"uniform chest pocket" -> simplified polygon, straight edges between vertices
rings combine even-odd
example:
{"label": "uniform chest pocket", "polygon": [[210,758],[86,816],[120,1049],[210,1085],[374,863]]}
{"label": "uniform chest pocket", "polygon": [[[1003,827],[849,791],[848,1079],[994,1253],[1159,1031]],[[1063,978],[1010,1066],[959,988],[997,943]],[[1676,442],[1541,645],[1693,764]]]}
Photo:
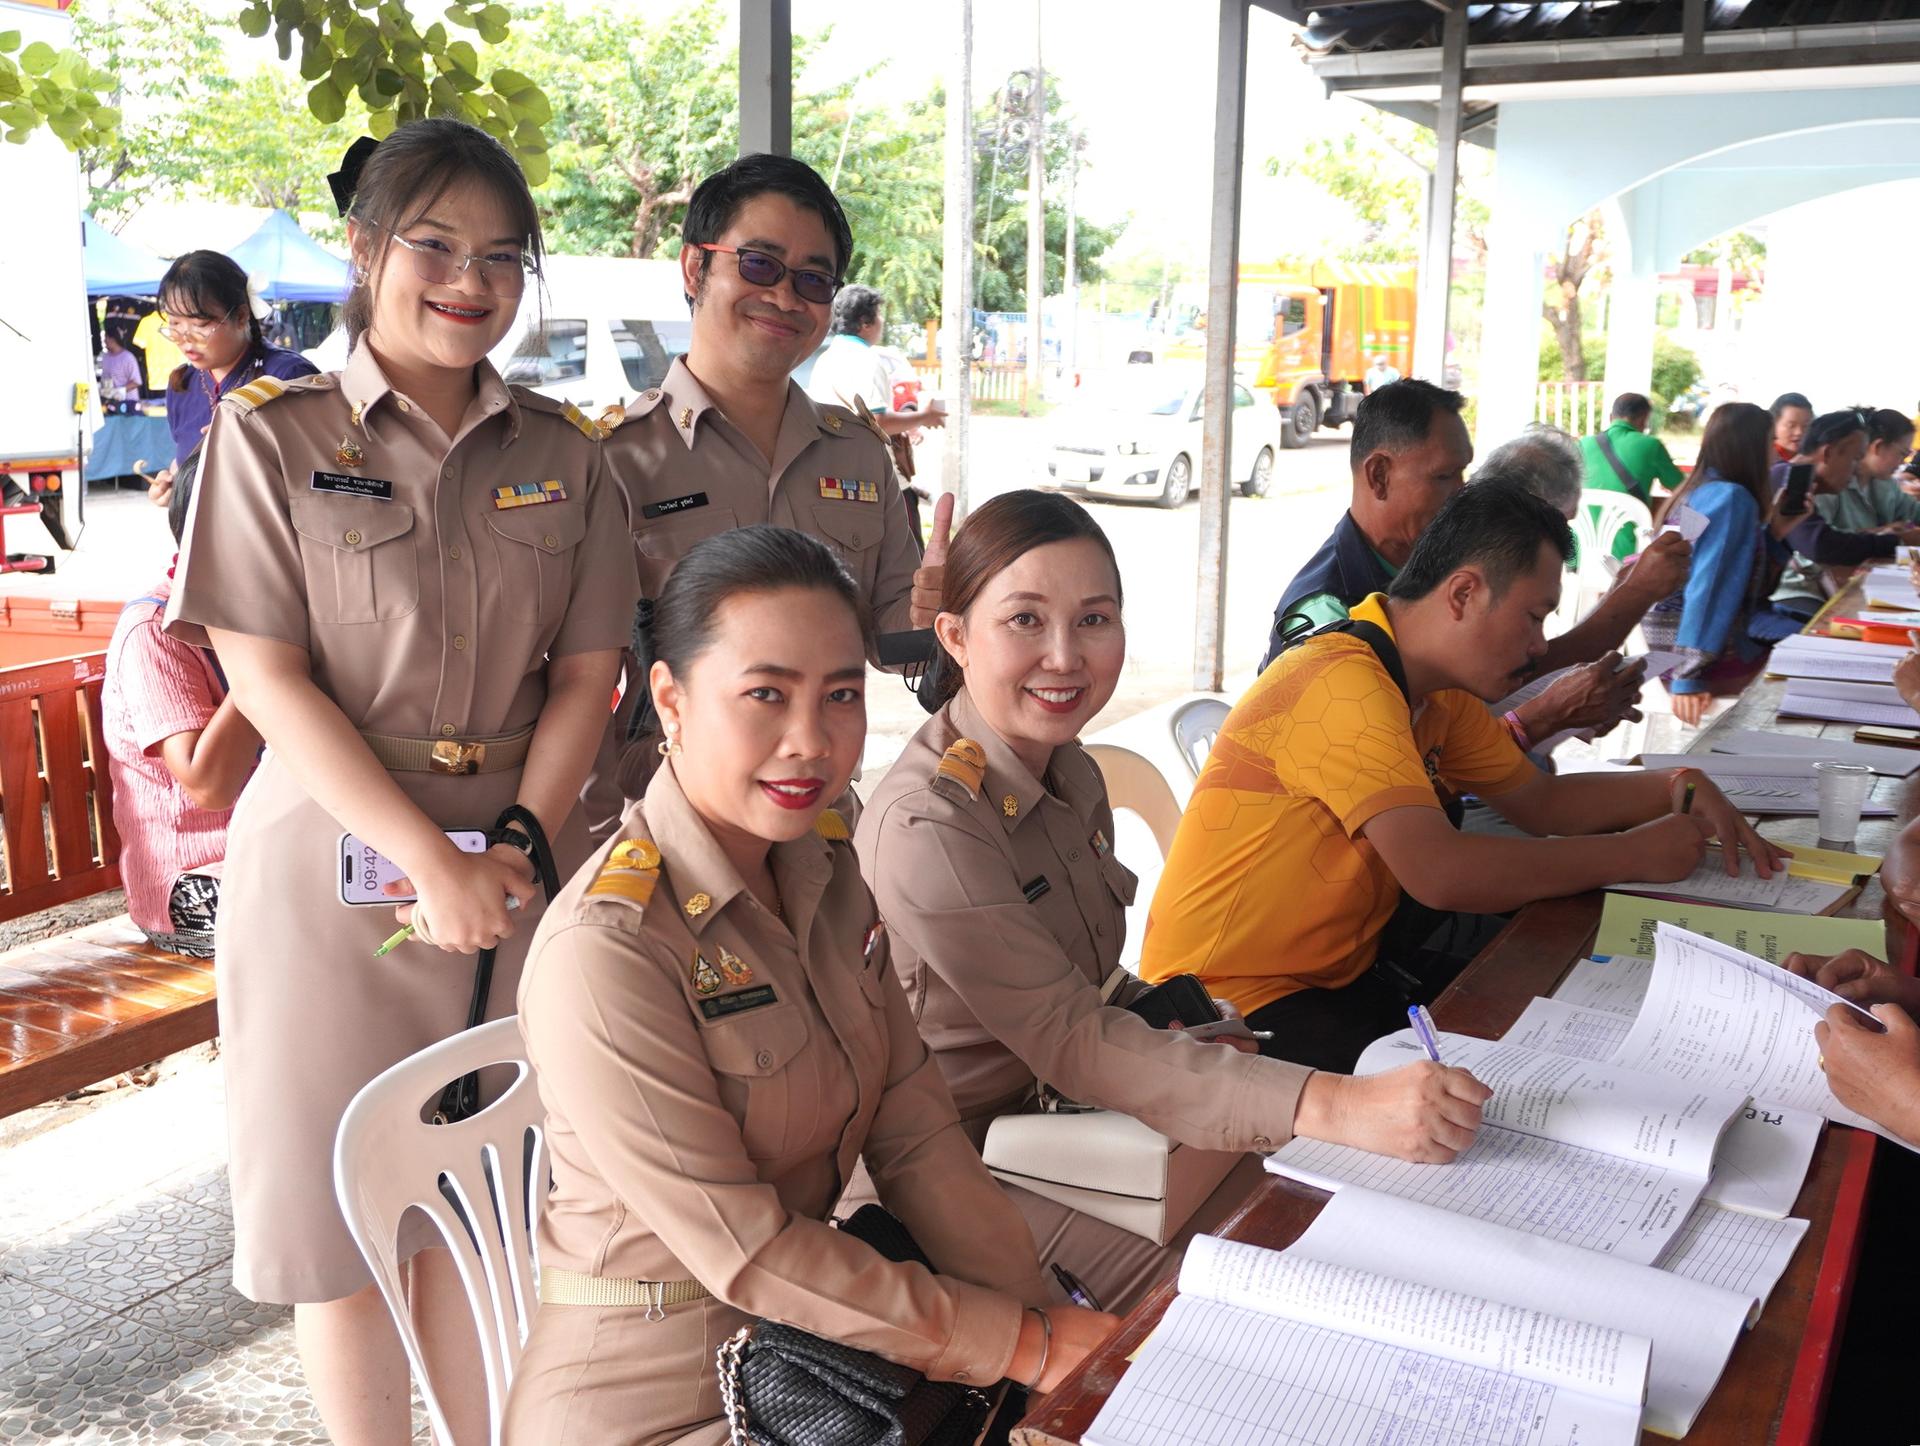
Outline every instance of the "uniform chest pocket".
{"label": "uniform chest pocket", "polygon": [[1101,875],[1117,903],[1123,908],[1131,906],[1135,900],[1139,877],[1110,854],[1101,861]]}
{"label": "uniform chest pocket", "polygon": [[813,504],[812,511],[816,533],[838,551],[856,577],[861,577],[863,568],[870,570],[875,551],[884,533],[883,503],[875,502],[822,501]]}
{"label": "uniform chest pocket", "polygon": [[657,599],[674,565],[699,541],[735,527],[736,519],[733,509],[708,504],[652,521],[642,520],[634,536],[643,597]]}
{"label": "uniform chest pocket", "polygon": [[294,494],[289,499],[290,521],[299,536],[311,614],[329,623],[354,624],[393,620],[411,614],[418,606],[420,585],[413,510],[403,503],[329,494]]}
{"label": "uniform chest pocket", "polygon": [[793,1151],[808,1126],[815,1089],[810,1071],[800,1066],[810,1036],[806,1019],[798,1005],[786,1003],[748,1011],[702,1028],[702,1037],[726,1107],[738,1118],[749,1155],[756,1160],[772,1160]]}
{"label": "uniform chest pocket", "polygon": [[576,548],[585,536],[587,521],[584,501],[569,500],[497,510],[487,515],[499,568],[502,610],[513,619],[547,625],[557,624],[565,615],[571,594]]}

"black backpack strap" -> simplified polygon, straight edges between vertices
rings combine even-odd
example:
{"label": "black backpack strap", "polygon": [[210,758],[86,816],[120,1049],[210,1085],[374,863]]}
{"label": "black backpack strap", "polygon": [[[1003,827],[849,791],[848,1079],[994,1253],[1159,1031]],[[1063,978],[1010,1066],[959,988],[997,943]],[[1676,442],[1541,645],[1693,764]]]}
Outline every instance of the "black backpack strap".
{"label": "black backpack strap", "polygon": [[1593,439],[1615,475],[1630,495],[1639,496],[1642,485],[1626,467],[1604,432],[1595,432]]}
{"label": "black backpack strap", "polygon": [[[1403,664],[1395,642],[1385,630],[1370,621],[1348,617],[1315,627],[1311,618],[1303,613],[1286,614],[1280,621],[1281,642],[1275,656],[1320,636],[1338,634],[1353,636],[1367,645],[1411,708],[1411,695]],[[1285,626],[1297,617],[1300,623],[1292,627]]]}

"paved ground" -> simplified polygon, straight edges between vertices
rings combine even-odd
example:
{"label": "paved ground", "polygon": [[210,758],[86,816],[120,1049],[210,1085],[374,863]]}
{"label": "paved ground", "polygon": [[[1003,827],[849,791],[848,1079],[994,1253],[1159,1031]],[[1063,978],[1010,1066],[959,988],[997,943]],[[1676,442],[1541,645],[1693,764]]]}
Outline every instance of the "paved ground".
{"label": "paved ground", "polygon": [[[220,1069],[209,1049],[163,1061],[159,1082],[148,1088],[115,1087],[0,1121],[0,1442],[324,1442],[294,1355],[290,1313],[246,1302],[228,1284],[231,1238]],[[1323,538],[1345,504],[1345,437],[1330,434],[1303,451],[1282,454],[1273,497],[1231,508],[1227,649],[1230,688],[1245,685],[1263,649],[1277,589]],[[1189,689],[1197,567],[1198,505],[1171,512],[1145,506],[1095,503],[1095,513],[1114,541],[1128,585],[1129,663],[1108,722]],[[172,548],[162,514],[135,491],[93,493],[83,545],[50,577],[0,577],[0,593],[112,601],[137,596],[164,571]],[[983,418],[976,428],[975,501],[1034,480],[1044,423]],[[883,768],[925,716],[896,680],[879,677],[873,687],[869,770]],[[25,524],[9,529],[10,548],[46,547]]]}

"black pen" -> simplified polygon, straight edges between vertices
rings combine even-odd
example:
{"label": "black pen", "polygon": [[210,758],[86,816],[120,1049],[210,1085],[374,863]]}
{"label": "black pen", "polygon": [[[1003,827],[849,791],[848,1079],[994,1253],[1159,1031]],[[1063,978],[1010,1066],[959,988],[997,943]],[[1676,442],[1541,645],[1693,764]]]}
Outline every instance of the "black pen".
{"label": "black pen", "polygon": [[1064,1291],[1075,1304],[1086,1309],[1098,1312],[1103,1309],[1085,1285],[1058,1263],[1051,1263],[1050,1268],[1054,1276]]}

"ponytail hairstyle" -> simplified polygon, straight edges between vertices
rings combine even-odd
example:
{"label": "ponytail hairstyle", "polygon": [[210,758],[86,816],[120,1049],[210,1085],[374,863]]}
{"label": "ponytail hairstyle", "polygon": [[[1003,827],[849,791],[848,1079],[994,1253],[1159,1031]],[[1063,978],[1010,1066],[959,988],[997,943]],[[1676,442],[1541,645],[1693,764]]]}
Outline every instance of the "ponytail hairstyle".
{"label": "ponytail hairstyle", "polygon": [[[1027,553],[1044,545],[1084,538],[1096,542],[1111,565],[1115,581],[1115,598],[1123,603],[1120,570],[1110,540],[1084,507],[1061,495],[1027,488],[998,495],[970,514],[953,539],[945,566],[941,612],[965,617],[991,580]],[[923,686],[932,696],[923,700],[931,711],[955,697],[963,681],[961,666],[940,644],[939,652]]]}
{"label": "ponytail hairstyle", "polygon": [[[259,319],[253,315],[246,271],[224,253],[199,248],[180,255],[169,266],[161,280],[158,291],[159,308],[168,318],[194,319],[224,323],[239,315],[247,319],[250,349],[264,345],[264,335]],[[190,368],[185,365],[175,368],[168,379],[171,391],[185,391]]]}
{"label": "ponytail hairstyle", "polygon": [[734,597],[793,589],[826,592],[843,602],[859,628],[863,647],[872,652],[871,616],[855,582],[836,554],[816,537],[767,523],[730,529],[700,541],[675,565],[655,607],[651,635],[655,659],[665,663],[675,678],[684,682],[689,668],[713,643],[720,607]]}
{"label": "ponytail hairstyle", "polygon": [[1868,431],[1867,419],[1859,412],[1847,410],[1822,414],[1809,424],[1799,447],[1800,456],[1809,457],[1821,448],[1834,445],[1857,433]]}
{"label": "ponytail hairstyle", "polygon": [[[1915,429],[1914,420],[1906,414],[1890,408],[1877,409],[1861,407],[1857,410],[1867,431],[1869,445],[1891,445],[1906,437],[1910,445]],[[1910,446],[1901,450],[1911,450]]]}
{"label": "ponytail hairstyle", "polygon": [[345,215],[365,232],[354,253],[354,281],[341,313],[351,347],[357,344],[372,322],[375,291],[393,250],[393,235],[416,223],[450,190],[462,184],[479,184],[489,189],[501,205],[537,270],[546,255],[537,210],[520,166],[504,145],[478,127],[447,117],[433,117],[401,125],[368,153],[354,181]]}

